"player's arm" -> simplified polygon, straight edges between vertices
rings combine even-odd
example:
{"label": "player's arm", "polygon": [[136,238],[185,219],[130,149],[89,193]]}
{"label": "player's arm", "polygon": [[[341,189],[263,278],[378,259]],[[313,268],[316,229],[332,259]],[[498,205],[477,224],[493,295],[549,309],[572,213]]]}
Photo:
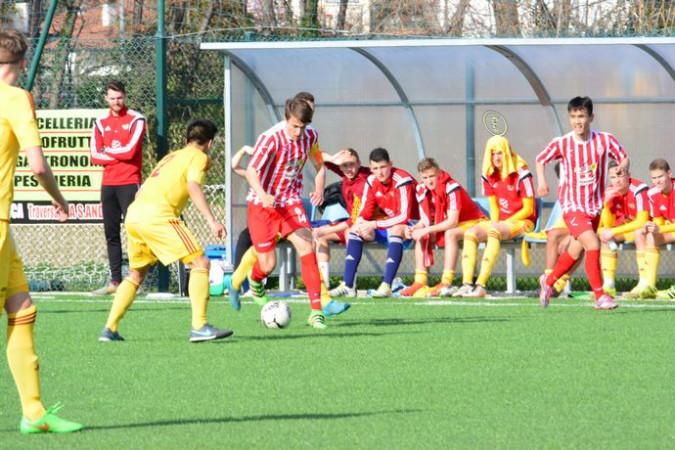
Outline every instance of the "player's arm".
{"label": "player's arm", "polygon": [[244,178],[246,177],[246,168],[242,167],[242,162],[245,155],[252,155],[254,150],[251,146],[246,145],[242,147],[232,156],[231,165],[232,170],[238,175]]}
{"label": "player's arm", "polygon": [[443,232],[449,229],[457,227],[459,220],[459,210],[448,210],[446,219],[438,224],[435,224],[425,228],[428,230],[429,234],[439,232]]}
{"label": "player's arm", "polygon": [[619,163],[618,166],[621,171],[627,170],[630,166],[630,160],[625,150],[618,141],[614,135],[609,135],[609,145],[608,147],[609,151],[609,155]]}
{"label": "player's arm", "polygon": [[325,186],[326,168],[322,158],[322,154],[319,150],[318,147],[310,153],[310,158],[317,172],[315,179],[315,190],[310,195],[310,200],[313,206],[317,206],[323,203],[323,195]]}
{"label": "player's arm", "polygon": [[142,152],[142,143],[145,133],[145,119],[141,117],[134,120],[132,124],[132,135],[130,140],[125,146],[118,148],[108,148],[105,150],[105,154],[119,161],[127,161],[131,160],[140,152]]}
{"label": "player's arm", "polygon": [[348,222],[345,220],[334,224],[327,225],[317,228],[313,228],[313,234],[315,238],[318,238],[330,234],[335,233],[339,233],[348,230],[349,226]]}
{"label": "player's arm", "polygon": [[51,169],[44,157],[43,150],[39,147],[30,147],[24,150],[28,161],[29,166],[33,174],[41,186],[50,196],[53,200],[57,209],[59,216],[59,220],[64,221],[67,219],[68,211],[68,204],[59,189]]}
{"label": "player's arm", "polygon": [[400,209],[398,214],[392,217],[375,221],[375,226],[378,228],[387,228],[408,222],[412,214],[412,208],[414,205],[414,199],[412,187],[410,183],[406,183],[397,188],[400,198]]}
{"label": "player's arm", "polygon": [[103,136],[99,127],[99,124],[97,120],[92,130],[92,135],[90,139],[90,155],[92,163],[96,165],[100,165],[104,166],[108,165],[117,164],[117,160],[107,155],[104,151],[103,140]]}
{"label": "player's arm", "polygon": [[609,229],[613,228],[616,221],[616,216],[612,211],[610,206],[608,202],[606,202],[603,207],[599,224],[599,228],[605,229]]}
{"label": "player's arm", "polygon": [[267,164],[269,164],[269,156],[275,148],[275,144],[273,138],[263,135],[261,135],[257,142],[252,156],[245,173],[245,178],[250,186],[262,202],[263,207],[269,208],[273,206],[275,199],[273,195],[269,194],[263,189],[258,173]]}
{"label": "player's arm", "polygon": [[492,222],[498,222],[500,213],[499,208],[497,197],[496,195],[491,195],[488,197],[489,209],[489,217]]}
{"label": "player's arm", "polygon": [[646,211],[640,211],[633,220],[624,224],[620,226],[611,228],[611,232],[613,236],[617,236],[629,233],[643,227],[649,220],[649,213]]}
{"label": "player's arm", "polygon": [[535,164],[537,179],[537,194],[541,197],[549,196],[550,190],[545,177],[545,165],[555,159],[560,159],[562,155],[560,148],[558,139],[553,139],[542,152],[537,155]]}

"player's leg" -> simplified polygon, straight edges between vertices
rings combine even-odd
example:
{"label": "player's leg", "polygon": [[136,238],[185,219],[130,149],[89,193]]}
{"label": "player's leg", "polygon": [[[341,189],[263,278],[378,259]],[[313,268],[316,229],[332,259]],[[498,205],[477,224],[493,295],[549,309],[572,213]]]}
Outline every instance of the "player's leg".
{"label": "player's leg", "polygon": [[401,297],[410,297],[414,296],[416,292],[427,287],[428,281],[427,268],[426,270],[425,264],[424,245],[421,238],[415,242],[414,252],[415,260],[415,271],[413,283],[408,287],[401,291]]}
{"label": "player's leg", "polygon": [[392,284],[401,262],[403,254],[404,238],[405,231],[407,228],[407,224],[400,224],[387,229],[387,251],[385,267],[383,278],[380,286],[370,295],[375,298],[384,298],[392,296]]}
{"label": "player's leg", "polygon": [[[209,260],[203,253],[200,246],[199,249],[188,255],[182,258],[182,262],[190,267],[190,278],[188,288],[192,312],[190,339],[189,340],[194,343],[226,338],[234,333],[230,330],[225,328],[217,328],[208,323],[209,283],[209,272],[210,264]],[[187,231],[186,227],[183,231]]]}
{"label": "player's leg", "polygon": [[42,433],[46,432],[63,433],[81,430],[82,425],[59,418],[56,413],[59,409],[55,407],[45,410],[41,398],[38,359],[35,350],[33,332],[37,311],[28,292],[28,284],[24,274],[21,260],[14,249],[14,245],[9,234],[9,223],[0,220],[0,293],[0,315],[4,308],[8,315],[6,342],[7,361],[18,391],[22,407],[21,433]]}
{"label": "player's leg", "polygon": [[[264,282],[268,275],[273,271],[276,264],[276,252],[275,252],[278,236],[281,230],[282,218],[277,208],[264,208],[260,205],[248,204],[248,224],[251,238],[257,254],[257,259],[248,275],[248,279],[254,301],[261,306],[267,303],[267,299]],[[233,305],[237,310],[239,305]]]}
{"label": "player's leg", "polygon": [[157,258],[150,249],[142,233],[142,226],[139,224],[125,224],[125,228],[127,232],[127,241],[130,270],[128,275],[120,284],[115,294],[107,320],[99,338],[100,342],[120,341],[124,340],[118,331],[119,323],[133,302],[139,286],[141,285],[150,266],[156,262]]}
{"label": "player's leg", "polygon": [[640,298],[648,299],[655,298],[657,293],[656,282],[660,257],[659,248],[664,245],[670,243],[675,242],[675,224],[663,225],[659,230],[651,230],[646,234],[645,251],[644,255],[645,265],[645,277],[646,285],[639,293]]}
{"label": "player's leg", "polygon": [[120,233],[122,210],[116,192],[118,186],[102,186],[101,191],[101,201],[103,217],[104,233],[106,241],[107,253],[111,278],[110,283],[103,287],[94,291],[93,294],[100,295],[114,294],[121,280],[121,265],[122,253]]}
{"label": "player's leg", "polygon": [[624,295],[625,298],[636,299],[640,297],[640,292],[645,289],[648,285],[647,267],[645,259],[645,253],[647,237],[647,232],[643,227],[635,231],[636,262],[637,263],[639,280],[637,284],[629,292]]}
{"label": "player's leg", "polygon": [[[560,229],[554,235],[557,242],[557,254],[556,259],[553,263],[550,270],[544,272],[546,276],[553,272],[558,257],[568,250],[568,248],[573,239],[568,230],[566,228]],[[556,294],[560,294],[568,285],[571,279],[571,275],[576,269],[580,263],[580,259],[577,259],[576,263],[570,268],[568,272],[563,274],[553,285],[554,290]]]}
{"label": "player's leg", "polygon": [[[603,291],[612,296],[616,296],[615,280],[618,261],[618,252],[615,247],[601,241],[601,267],[603,282]],[[623,242],[623,236],[617,236],[612,240],[615,242]],[[598,235],[602,234],[602,229],[598,229]]]}
{"label": "player's leg", "polygon": [[330,254],[329,247],[331,242],[338,242],[345,245],[345,230],[337,233],[330,233],[314,239],[315,252],[321,277],[321,302],[323,313],[327,316],[333,316],[341,314],[350,308],[350,304],[332,300],[328,289],[330,273],[329,274]]}
{"label": "player's leg", "polygon": [[292,243],[296,250],[300,259],[302,276],[310,303],[311,313],[308,319],[308,323],[313,327],[319,329],[325,329],[325,318],[322,311],[321,296],[321,288],[322,282],[318,267],[316,256],[314,252],[312,234],[309,228],[303,227],[295,230],[286,237]]}
{"label": "player's leg", "polygon": [[347,230],[347,246],[345,260],[345,265],[343,281],[338,287],[330,291],[331,297],[340,297],[344,296],[351,297],[356,297],[356,288],[355,283],[357,270],[362,256],[364,243],[374,240],[375,236],[374,232],[368,233],[361,233],[355,225]]}
{"label": "player's leg", "polygon": [[453,294],[453,296],[462,297],[470,294],[473,289],[473,281],[477,258],[478,248],[479,242],[485,242],[488,236],[488,232],[491,222],[485,221],[476,225],[465,232],[463,240],[462,261],[462,269],[463,275],[462,285],[458,291]]}
{"label": "player's leg", "polygon": [[239,290],[245,281],[249,273],[257,260],[257,252],[253,246],[249,230],[247,227],[239,235],[237,240],[235,258],[235,270],[231,277],[230,287]]}
{"label": "player's leg", "polygon": [[445,230],[444,237],[444,257],[443,270],[440,282],[434,287],[430,293],[431,296],[445,296],[452,295],[456,289],[452,290],[452,284],[454,280],[456,263],[459,255],[459,243],[463,238],[465,231],[461,226]]}

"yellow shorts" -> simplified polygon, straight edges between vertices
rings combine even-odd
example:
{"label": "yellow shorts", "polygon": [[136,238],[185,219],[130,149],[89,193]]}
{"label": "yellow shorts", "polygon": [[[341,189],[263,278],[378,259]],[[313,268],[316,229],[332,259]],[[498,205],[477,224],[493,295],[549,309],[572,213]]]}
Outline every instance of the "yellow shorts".
{"label": "yellow shorts", "polygon": [[[504,223],[510,225],[510,230],[509,239],[512,239],[521,235],[525,233],[531,232],[534,228],[534,222],[527,220],[504,220],[499,223]],[[478,225],[487,232],[491,226],[491,222],[487,220]]]}
{"label": "yellow shorts", "polygon": [[474,226],[477,225],[482,222],[490,222],[486,219],[475,219],[473,220],[469,220],[462,222],[461,222],[456,226],[459,228],[463,231],[465,232]]}
{"label": "yellow shorts", "polygon": [[17,253],[13,240],[9,232],[9,222],[0,219],[0,315],[2,312],[6,299],[18,293],[29,292],[28,283],[23,270],[23,265],[21,259]]}
{"label": "yellow shorts", "polygon": [[125,223],[125,228],[127,232],[129,264],[131,269],[138,269],[146,267],[154,263],[158,260],[167,265],[179,260],[186,264],[191,262],[196,258],[203,255],[203,248],[199,242],[180,219],[172,218],[163,220],[159,219],[152,223]]}

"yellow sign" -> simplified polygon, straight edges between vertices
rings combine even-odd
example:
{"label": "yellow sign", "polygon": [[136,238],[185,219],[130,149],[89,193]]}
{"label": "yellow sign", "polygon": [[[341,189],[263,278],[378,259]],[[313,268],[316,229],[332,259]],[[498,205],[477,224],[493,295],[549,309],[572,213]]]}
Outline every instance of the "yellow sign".
{"label": "yellow sign", "polygon": [[[45,158],[51,167],[61,191],[68,202],[99,202],[103,167],[92,165],[90,157],[90,142],[95,119],[102,117],[108,112],[104,109],[80,109],[78,110],[37,110],[37,117]],[[25,154],[19,154],[14,181],[14,202],[50,201],[50,197],[40,186],[30,169]]]}

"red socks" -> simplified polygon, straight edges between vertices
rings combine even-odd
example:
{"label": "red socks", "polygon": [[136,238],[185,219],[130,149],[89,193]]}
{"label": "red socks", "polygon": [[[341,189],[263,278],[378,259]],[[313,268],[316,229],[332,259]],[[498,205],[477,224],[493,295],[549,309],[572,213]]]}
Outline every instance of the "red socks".
{"label": "red socks", "polygon": [[576,262],[576,260],[566,251],[561,254],[552,272],[548,276],[546,280],[547,286],[552,287],[556,281],[564,275],[569,272]]}
{"label": "red socks", "polygon": [[267,274],[262,271],[259,265],[258,261],[256,261],[252,269],[251,274],[251,279],[254,281],[258,282],[262,282],[267,276]]}
{"label": "red socks", "polygon": [[306,287],[312,311],[313,310],[321,310],[321,280],[318,268],[318,265],[315,253],[312,252],[300,257],[302,278]]}
{"label": "red socks", "polygon": [[602,285],[603,284],[600,261],[600,252],[599,248],[594,250],[586,250],[585,261],[586,274],[590,285],[597,301],[604,293]]}

